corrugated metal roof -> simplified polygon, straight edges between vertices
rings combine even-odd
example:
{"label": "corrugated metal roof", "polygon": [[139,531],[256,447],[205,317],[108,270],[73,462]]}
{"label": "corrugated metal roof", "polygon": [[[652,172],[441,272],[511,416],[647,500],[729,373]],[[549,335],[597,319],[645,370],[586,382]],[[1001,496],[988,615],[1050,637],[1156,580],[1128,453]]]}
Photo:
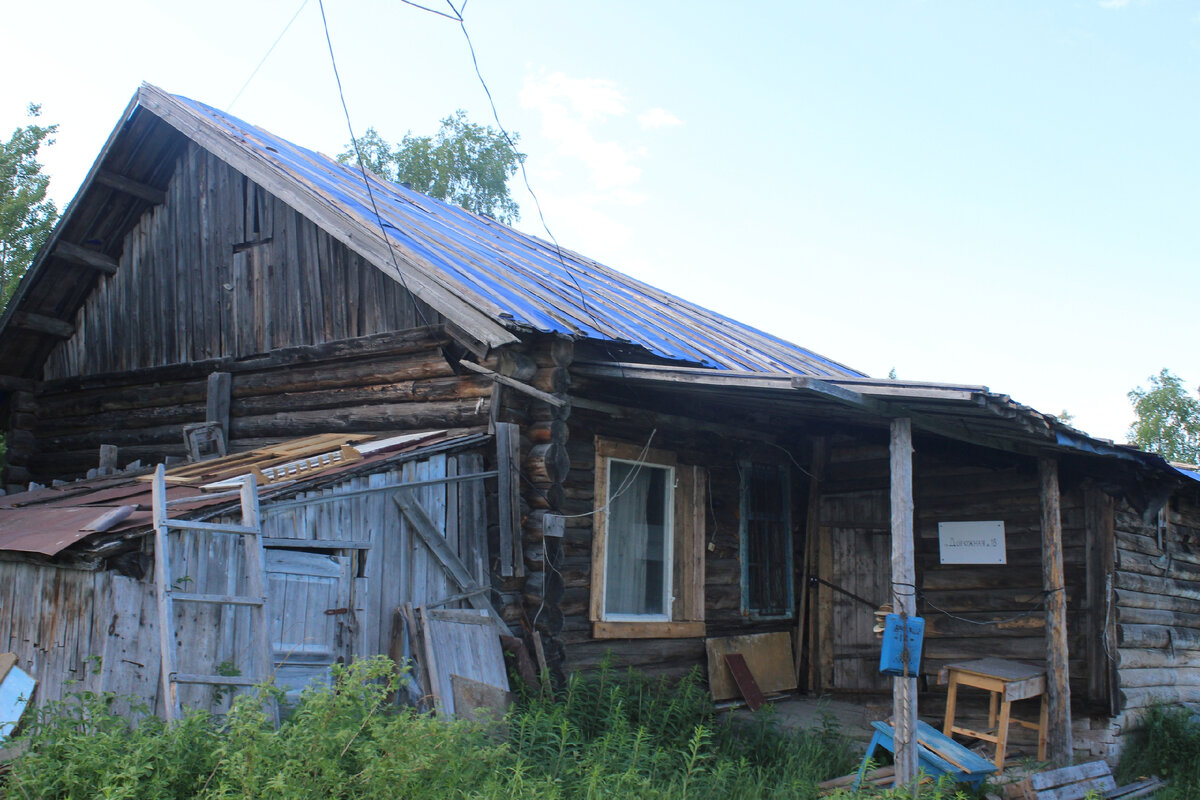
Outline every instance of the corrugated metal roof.
{"label": "corrugated metal roof", "polygon": [[[52,556],[96,533],[89,526],[103,515],[121,506],[133,506],[131,514],[103,532],[110,535],[146,528],[152,524],[152,484],[140,479],[144,472],[76,482],[0,497],[0,551],[15,551]],[[479,435],[469,435],[446,439],[444,431],[432,431],[419,436],[404,435],[367,444],[361,460],[335,463],[308,473],[305,480],[261,486],[259,492],[264,503],[273,498],[287,497],[347,473],[369,472],[377,465],[388,465],[397,458],[412,458],[453,445],[467,445],[486,438]],[[197,516],[196,512],[215,511],[237,504],[223,493],[213,495],[196,486],[174,485],[167,487],[167,499],[173,501],[172,516],[185,517]]]}
{"label": "corrugated metal roof", "polygon": [[[512,331],[530,330],[581,338],[638,345],[662,358],[715,368],[781,372],[815,376],[863,376],[859,372],[818,354],[657,289],[568,250],[557,250],[552,244],[402,186],[371,177],[371,189],[385,229],[399,257],[434,268],[441,283]],[[378,230],[361,172],[194,100],[170,95],[173,100],[306,189],[315,192],[346,215]]]}

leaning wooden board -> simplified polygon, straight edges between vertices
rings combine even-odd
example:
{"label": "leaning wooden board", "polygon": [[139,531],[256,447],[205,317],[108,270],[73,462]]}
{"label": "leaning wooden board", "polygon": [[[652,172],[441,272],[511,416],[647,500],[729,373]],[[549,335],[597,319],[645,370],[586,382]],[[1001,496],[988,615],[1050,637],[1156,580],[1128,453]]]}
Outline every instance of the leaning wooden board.
{"label": "leaning wooden board", "polygon": [[792,690],[797,687],[797,683],[790,632],[782,632],[707,639],[705,643],[708,659],[708,673],[710,689],[713,699],[718,701],[738,698],[742,695],[724,659],[726,654],[741,653],[761,691],[766,694]]}

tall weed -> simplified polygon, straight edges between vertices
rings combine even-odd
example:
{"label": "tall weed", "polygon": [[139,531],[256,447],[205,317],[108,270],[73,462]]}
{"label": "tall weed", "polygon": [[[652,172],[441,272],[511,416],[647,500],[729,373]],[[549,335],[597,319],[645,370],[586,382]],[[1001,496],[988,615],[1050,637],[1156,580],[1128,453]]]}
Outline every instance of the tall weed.
{"label": "tall weed", "polygon": [[172,726],[144,714],[136,726],[114,712],[116,697],[85,693],[43,709],[23,734],[30,748],[0,780],[0,798],[115,798],[141,800],[264,798],[532,798],[720,798],[726,800],[815,797],[816,782],[851,770],[858,761],[832,721],[823,728],[795,735],[778,734],[767,722],[735,727],[716,714],[696,672],[675,683],[605,668],[592,678],[572,677],[563,691],[523,696],[500,726],[443,720],[386,702],[398,681],[391,663],[381,656],[338,669],[333,687],[311,687],[277,731],[264,711],[265,694],[239,696],[223,719],[195,712]]}
{"label": "tall weed", "polygon": [[1123,752],[1117,772],[1118,783],[1126,784],[1153,774],[1170,780],[1170,785],[1155,795],[1156,800],[1193,800],[1200,795],[1200,715],[1183,707],[1154,706],[1150,709],[1132,735],[1132,740]]}

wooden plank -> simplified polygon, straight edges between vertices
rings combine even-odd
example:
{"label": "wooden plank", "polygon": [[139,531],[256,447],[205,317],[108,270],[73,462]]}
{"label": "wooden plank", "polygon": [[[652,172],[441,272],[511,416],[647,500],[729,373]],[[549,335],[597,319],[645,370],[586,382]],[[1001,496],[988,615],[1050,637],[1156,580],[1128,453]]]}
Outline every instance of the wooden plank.
{"label": "wooden plank", "polygon": [[703,621],[705,617],[705,570],[706,536],[705,525],[707,514],[706,469],[697,466],[679,465],[677,469],[677,484],[675,496],[675,539],[674,546],[676,597],[673,619],[680,621]]}
{"label": "wooden plank", "polygon": [[520,510],[520,493],[519,426],[511,423],[497,423],[496,437],[498,482],[500,573],[503,577],[520,576],[524,575],[521,541]]}
{"label": "wooden plank", "polygon": [[224,432],[226,442],[230,441],[230,408],[232,376],[230,372],[214,372],[208,375],[206,397],[206,422],[219,424]]}
{"label": "wooden plank", "polygon": [[81,266],[86,266],[109,275],[114,275],[118,271],[119,261],[101,252],[65,241],[60,241],[54,246],[53,256]]}
{"label": "wooden plank", "polygon": [[530,386],[512,378],[502,375],[473,362],[465,360],[460,360],[460,365],[471,371],[487,376],[496,383],[509,387],[555,407],[561,407],[567,404],[566,399]]}
{"label": "wooden plank", "polygon": [[480,612],[442,609],[423,611],[423,621],[432,686],[443,713],[455,714],[455,707],[451,675],[458,675],[488,684],[504,691],[509,689],[507,672],[499,639],[491,620],[480,617]]}
{"label": "wooden plank", "polygon": [[60,338],[67,339],[74,335],[75,327],[70,322],[52,317],[31,312],[18,312],[13,315],[11,324],[23,329],[39,333],[43,333]]}
{"label": "wooden plank", "polygon": [[1059,486],[1057,461],[1050,457],[1041,457],[1039,461],[1040,495],[1042,534],[1043,589],[1046,593],[1045,634],[1047,672],[1047,728],[1045,732],[1048,760],[1060,764],[1069,764],[1073,756],[1071,727],[1068,638]]}
{"label": "wooden plank", "polygon": [[757,711],[765,702],[765,698],[743,656],[739,653],[726,653],[723,658],[724,662],[732,674],[738,689],[752,711]]}
{"label": "wooden plank", "polygon": [[1051,770],[1034,774],[1029,777],[1031,787],[1039,791],[1049,788],[1057,787],[1104,776],[1111,776],[1111,769],[1105,761],[1095,761],[1083,764]]}
{"label": "wooden plank", "polygon": [[[448,546],[443,537],[412,494],[412,489],[400,493],[395,497],[395,501],[416,532],[461,592],[469,592],[476,588],[469,569]],[[509,631],[487,597],[473,594],[468,598],[474,608],[487,612],[490,622],[504,635],[511,635]]]}
{"label": "wooden plank", "polygon": [[[913,535],[912,448],[911,421],[905,417],[891,421],[890,454],[890,497],[892,553],[892,591],[894,608],[901,615],[916,616],[916,583]],[[911,786],[914,794],[918,777],[918,750],[916,738],[917,718],[917,677],[896,676],[893,680],[893,697],[897,775],[897,785]]]}
{"label": "wooden plank", "polygon": [[491,722],[501,721],[515,700],[513,693],[503,688],[481,681],[451,673],[450,679],[453,704],[456,718],[472,721]]}
{"label": "wooden plank", "polygon": [[95,175],[96,182],[124,193],[144,200],[154,205],[161,205],[166,203],[166,191],[132,179],[109,170],[99,169]]}
{"label": "wooden plank", "polygon": [[595,621],[592,627],[593,637],[598,639],[619,638],[639,639],[652,638],[697,638],[705,636],[706,626],[704,622],[615,622]]}

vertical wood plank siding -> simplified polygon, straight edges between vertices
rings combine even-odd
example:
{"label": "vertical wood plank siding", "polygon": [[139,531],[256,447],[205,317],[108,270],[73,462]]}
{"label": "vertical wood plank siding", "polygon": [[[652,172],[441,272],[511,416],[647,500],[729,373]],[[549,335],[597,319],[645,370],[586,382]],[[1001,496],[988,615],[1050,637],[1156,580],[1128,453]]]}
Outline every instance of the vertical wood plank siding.
{"label": "vertical wood plank siding", "polygon": [[[70,691],[109,691],[138,698],[158,708],[160,662],[153,574],[136,581],[109,570],[86,570],[22,560],[0,560],[0,652],[15,651],[20,665],[38,679],[38,704],[61,698]],[[264,504],[263,536],[292,541],[298,550],[317,540],[326,545],[316,552],[343,555],[348,561],[347,577],[353,580],[356,638],[344,631],[337,646],[342,658],[391,652],[392,610],[403,603],[425,604],[454,594],[389,498],[377,493],[274,511]],[[249,645],[249,609],[181,602],[176,608],[176,628],[181,640],[179,669],[183,672],[213,673],[221,663],[242,664]],[[486,581],[478,549],[486,544],[486,494],[480,481],[425,486],[417,490],[422,506],[465,562],[475,565],[475,580]],[[243,595],[240,539],[183,532],[173,550],[172,573],[192,591]],[[485,461],[479,453],[440,454],[387,471],[354,478],[310,494],[309,498],[324,498],[368,488],[481,472]],[[182,704],[219,710],[228,706],[229,693],[214,692],[213,686],[179,686]],[[342,550],[327,547],[332,540],[370,544],[370,548]]]}
{"label": "vertical wood plank siding", "polygon": [[397,283],[334,240],[281,201],[262,190],[219,159],[193,144],[180,157],[167,191],[167,202],[148,211],[126,237],[117,274],[103,277],[75,317],[76,334],[59,345],[45,364],[44,379],[115,372],[220,357],[238,357],[294,345],[311,344],[440,322],[438,315],[415,300]]}

